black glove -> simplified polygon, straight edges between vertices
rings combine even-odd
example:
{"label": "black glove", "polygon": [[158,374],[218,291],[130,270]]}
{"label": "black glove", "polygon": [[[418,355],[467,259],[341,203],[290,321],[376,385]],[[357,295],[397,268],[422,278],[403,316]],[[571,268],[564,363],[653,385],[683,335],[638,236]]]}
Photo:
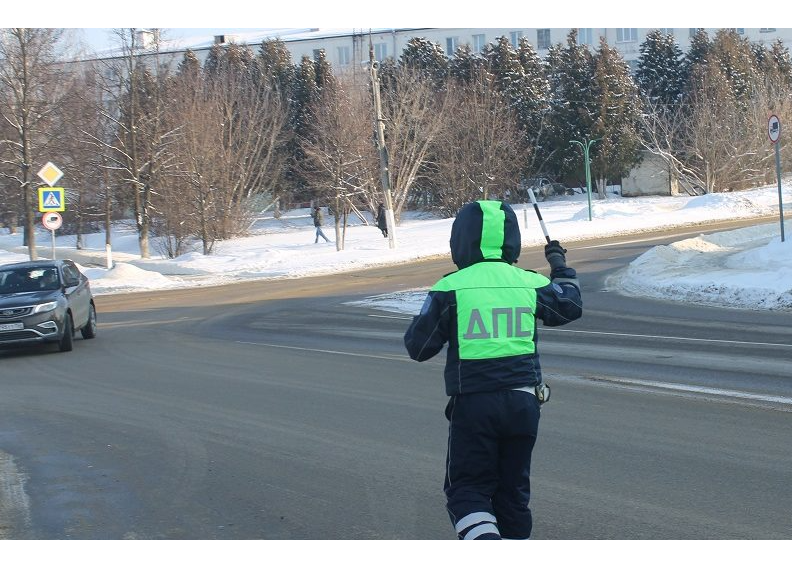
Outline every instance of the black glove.
{"label": "black glove", "polygon": [[566,260],[564,255],[567,250],[563,248],[557,240],[553,240],[545,245],[545,256],[552,270],[557,268],[566,267]]}

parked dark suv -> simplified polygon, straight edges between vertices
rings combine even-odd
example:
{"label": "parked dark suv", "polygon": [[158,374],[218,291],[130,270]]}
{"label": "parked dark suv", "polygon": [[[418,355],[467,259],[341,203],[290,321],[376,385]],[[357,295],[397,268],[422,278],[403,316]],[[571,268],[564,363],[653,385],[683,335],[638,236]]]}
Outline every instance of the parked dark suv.
{"label": "parked dark suv", "polygon": [[96,312],[88,279],[71,260],[39,260],[0,266],[0,346],[33,342],[52,342],[58,344],[60,351],[72,351],[74,332],[80,329],[83,339],[93,339],[96,335]]}

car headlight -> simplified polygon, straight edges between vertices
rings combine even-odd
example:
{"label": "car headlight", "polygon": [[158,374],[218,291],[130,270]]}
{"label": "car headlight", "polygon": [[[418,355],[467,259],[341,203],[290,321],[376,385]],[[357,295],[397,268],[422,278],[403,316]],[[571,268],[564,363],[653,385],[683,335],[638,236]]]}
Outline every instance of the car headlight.
{"label": "car headlight", "polygon": [[40,313],[54,310],[57,306],[57,302],[48,302],[36,305],[33,310],[33,314]]}

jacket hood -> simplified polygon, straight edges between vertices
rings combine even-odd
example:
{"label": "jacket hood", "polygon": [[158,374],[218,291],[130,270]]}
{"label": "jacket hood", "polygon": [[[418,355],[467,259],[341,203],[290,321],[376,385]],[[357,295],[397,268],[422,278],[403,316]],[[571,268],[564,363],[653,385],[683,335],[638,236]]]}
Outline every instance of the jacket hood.
{"label": "jacket hood", "polygon": [[467,204],[461,208],[452,226],[450,244],[452,259],[459,269],[487,260],[500,260],[512,264],[516,262],[520,254],[521,238],[517,217],[510,205],[501,201],[484,200]]}

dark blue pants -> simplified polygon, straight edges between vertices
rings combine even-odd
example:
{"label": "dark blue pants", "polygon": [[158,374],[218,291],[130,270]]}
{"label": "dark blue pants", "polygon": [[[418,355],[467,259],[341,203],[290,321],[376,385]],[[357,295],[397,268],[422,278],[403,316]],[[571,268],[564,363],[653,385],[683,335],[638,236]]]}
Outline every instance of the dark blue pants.
{"label": "dark blue pants", "polygon": [[532,519],[529,507],[531,454],[537,437],[540,414],[539,402],[533,394],[524,391],[504,390],[500,391],[457,395],[451,398],[446,409],[446,416],[450,422],[446,467],[445,490],[449,515],[460,539],[527,539],[531,535]]}

